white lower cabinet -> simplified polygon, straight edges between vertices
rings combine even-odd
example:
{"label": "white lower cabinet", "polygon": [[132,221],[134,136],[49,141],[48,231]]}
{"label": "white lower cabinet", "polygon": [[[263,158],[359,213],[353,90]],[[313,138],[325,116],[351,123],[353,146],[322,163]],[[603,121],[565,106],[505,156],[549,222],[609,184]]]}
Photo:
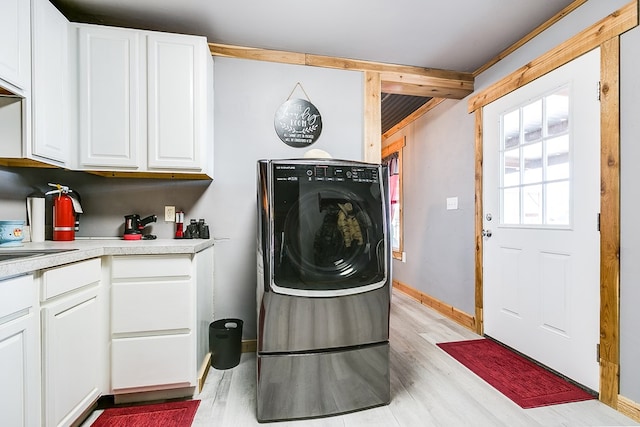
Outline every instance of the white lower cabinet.
{"label": "white lower cabinet", "polygon": [[39,349],[39,337],[38,314],[34,307],[37,303],[35,287],[32,274],[0,280],[0,398],[1,405],[0,416],[0,426],[40,426],[40,372],[36,367],[40,366]]}
{"label": "white lower cabinet", "polygon": [[112,363],[114,368],[112,374],[112,385],[114,390],[155,388],[153,389],[188,387],[192,386],[195,373],[195,366],[189,350],[192,346],[193,335],[189,333],[184,334],[168,334],[164,335],[114,339],[112,345]]}
{"label": "white lower cabinet", "polygon": [[213,246],[194,254],[130,255],[95,258],[37,271],[32,274],[0,279],[0,426],[30,427],[75,425],[92,407],[101,395],[110,394],[127,398],[140,392],[172,393],[172,397],[192,395],[207,360],[208,338],[208,323],[213,320]]}
{"label": "white lower cabinet", "polygon": [[107,334],[104,319],[105,313],[100,285],[102,272],[100,259],[96,258],[47,270],[42,273],[41,312],[42,321],[43,385],[45,426],[69,426],[101,396],[107,364],[104,356]]}
{"label": "white lower cabinet", "polygon": [[192,254],[176,254],[172,255],[149,255],[113,256],[111,263],[111,385],[113,394],[119,394],[194,387],[197,382],[195,321],[195,291]]}

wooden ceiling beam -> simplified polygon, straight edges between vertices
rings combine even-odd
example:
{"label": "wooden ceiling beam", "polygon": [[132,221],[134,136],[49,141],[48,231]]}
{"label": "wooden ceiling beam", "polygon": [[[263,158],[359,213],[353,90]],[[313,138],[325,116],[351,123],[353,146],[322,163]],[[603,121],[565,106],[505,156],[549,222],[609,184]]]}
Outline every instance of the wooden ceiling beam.
{"label": "wooden ceiling beam", "polygon": [[358,60],[291,52],[209,43],[211,55],[301,65],[367,72],[377,72],[381,75],[382,92],[409,95],[443,98],[461,99],[472,93],[474,80],[473,74],[453,71]]}
{"label": "wooden ceiling beam", "polygon": [[474,84],[473,79],[463,78],[452,76],[448,78],[412,74],[381,72],[382,88],[382,92],[403,95],[421,96],[435,98],[463,99],[474,91]]}
{"label": "wooden ceiling beam", "polygon": [[238,46],[212,43],[208,43],[210,52],[214,56],[218,56],[245,59],[282,63],[298,65],[305,65],[305,54],[292,52],[280,51]]}

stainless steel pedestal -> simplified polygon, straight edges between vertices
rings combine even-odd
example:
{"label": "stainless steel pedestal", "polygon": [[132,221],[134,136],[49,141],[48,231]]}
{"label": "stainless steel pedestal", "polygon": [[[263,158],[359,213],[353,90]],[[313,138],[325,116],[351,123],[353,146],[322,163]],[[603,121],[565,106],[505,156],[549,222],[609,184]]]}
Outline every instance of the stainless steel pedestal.
{"label": "stainless steel pedestal", "polygon": [[335,351],[327,351],[311,353],[281,354],[258,354],[257,385],[257,418],[259,422],[316,417],[339,414],[390,403],[389,344],[386,342]]}

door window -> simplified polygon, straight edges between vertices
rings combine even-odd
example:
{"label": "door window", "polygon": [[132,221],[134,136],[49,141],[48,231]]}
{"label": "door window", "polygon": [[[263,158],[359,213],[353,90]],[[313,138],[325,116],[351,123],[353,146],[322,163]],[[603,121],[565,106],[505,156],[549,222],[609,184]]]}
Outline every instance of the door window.
{"label": "door window", "polygon": [[571,163],[569,109],[570,103],[568,86],[564,86],[547,95],[534,100],[501,115],[501,173],[500,196],[502,216],[500,221],[504,225],[549,226],[569,227],[571,220]]}

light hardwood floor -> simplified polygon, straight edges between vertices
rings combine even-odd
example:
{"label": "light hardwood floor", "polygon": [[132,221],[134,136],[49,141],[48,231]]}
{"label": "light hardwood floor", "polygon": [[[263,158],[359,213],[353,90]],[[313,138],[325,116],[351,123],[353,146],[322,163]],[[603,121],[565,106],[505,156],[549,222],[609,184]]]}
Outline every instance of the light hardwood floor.
{"label": "light hardwood floor", "polygon": [[311,426],[315,427],[362,426],[493,426],[630,426],[639,424],[596,400],[544,407],[524,410],[480,379],[436,346],[436,342],[443,342],[479,338],[476,334],[460,326],[407,296],[394,290],[392,301],[390,338],[391,346],[391,388],[392,400],[390,405],[338,416],[306,420],[258,424],[255,415],[255,380],[256,354],[243,354],[239,366],[225,371],[211,369],[202,392],[194,398],[202,400],[192,426],[198,427],[211,426],[235,427],[252,426]]}

